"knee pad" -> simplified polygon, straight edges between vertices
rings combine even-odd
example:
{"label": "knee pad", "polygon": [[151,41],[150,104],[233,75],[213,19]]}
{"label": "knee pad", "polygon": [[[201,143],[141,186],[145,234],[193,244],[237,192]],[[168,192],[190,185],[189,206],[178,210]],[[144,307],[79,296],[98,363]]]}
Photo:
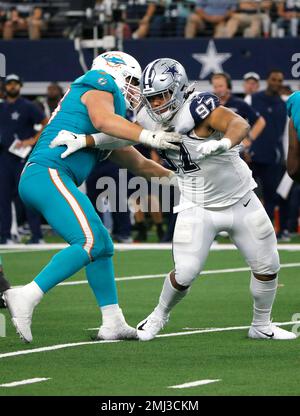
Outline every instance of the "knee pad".
{"label": "knee pad", "polygon": [[198,260],[197,259],[191,260],[193,259],[188,259],[190,260],[189,264],[187,261],[181,262],[176,262],[175,269],[175,278],[178,284],[182,286],[190,286],[199,274],[200,272],[200,265]]}
{"label": "knee pad", "polygon": [[257,274],[264,275],[271,275],[276,274],[279,272],[280,268],[279,255],[277,250],[275,247],[274,249],[266,248],[265,252],[261,251],[261,254],[255,265],[251,265],[251,268],[252,272]]}
{"label": "knee pad", "polygon": [[251,260],[251,269],[254,273],[266,275],[276,274],[280,268],[279,255],[277,249],[277,240],[273,226],[265,210],[260,209],[248,215],[245,219],[249,230],[254,238],[254,244],[256,240],[257,248],[257,253],[256,258]]}

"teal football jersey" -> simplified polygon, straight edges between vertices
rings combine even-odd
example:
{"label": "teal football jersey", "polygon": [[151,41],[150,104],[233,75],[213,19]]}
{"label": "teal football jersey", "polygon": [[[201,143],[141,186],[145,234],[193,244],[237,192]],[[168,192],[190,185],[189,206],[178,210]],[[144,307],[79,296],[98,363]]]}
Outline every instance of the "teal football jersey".
{"label": "teal football jersey", "polygon": [[81,101],[82,95],[87,91],[95,89],[112,93],[114,98],[115,113],[123,117],[126,115],[126,107],[125,100],[120,90],[111,76],[103,71],[95,70],[90,70],[84,75],[80,77],[73,82],[56,109],[53,113],[49,122],[42,133],[29,159],[29,162],[34,162],[46,167],[63,169],[72,177],[77,185],[80,185],[87,177],[103,153],[101,150],[88,148],[80,150],[64,159],[61,159],[61,154],[66,150],[66,146],[60,146],[53,149],[49,147],[50,142],[54,139],[60,130],[68,130],[75,133],[88,134],[92,134],[98,132],[91,123],[86,106]]}
{"label": "teal football jersey", "polygon": [[292,120],[295,128],[297,132],[298,139],[300,142],[300,91],[295,91],[288,99],[286,105],[287,105],[287,109],[288,115]]}

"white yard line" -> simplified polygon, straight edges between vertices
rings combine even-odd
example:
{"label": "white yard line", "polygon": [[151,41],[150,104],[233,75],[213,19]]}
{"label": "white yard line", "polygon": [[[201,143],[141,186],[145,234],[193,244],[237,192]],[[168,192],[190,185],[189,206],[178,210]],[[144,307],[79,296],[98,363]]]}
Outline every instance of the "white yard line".
{"label": "white yard line", "polygon": [[0,354],[0,359],[5,358],[16,356],[25,355],[36,353],[51,351],[63,349],[68,348],[77,347],[85,345],[102,344],[108,343],[112,343],[121,342],[118,340],[114,340],[110,341],[90,341],[74,343],[65,344],[61,344],[45,347],[36,348],[32,349],[16,351],[7,353]]}
{"label": "white yard line", "polygon": [[[232,273],[251,271],[249,267],[242,267],[240,268],[234,268],[222,269],[208,270],[201,272],[201,276],[206,275]],[[166,276],[167,272],[162,274],[144,275],[134,276],[122,277],[118,277],[114,279],[117,281],[123,281],[140,280],[157,278],[161,278]],[[87,280],[81,280],[79,281],[69,281],[61,283],[57,286],[69,286],[87,284]],[[288,263],[284,264],[281,264],[281,269],[288,268],[300,267],[300,263]]]}
{"label": "white yard line", "polygon": [[[123,277],[118,277],[114,279],[117,281],[121,281],[140,280],[149,279],[165,277],[167,273],[162,274],[144,275],[135,276]],[[81,281],[77,281],[63,282],[59,284],[57,285],[59,286],[70,286],[75,285],[86,284],[88,283],[87,280],[79,280]]]}
{"label": "white yard line", "polygon": [[28,379],[20,381],[11,382],[11,383],[0,384],[0,387],[7,387],[5,388],[15,387],[23,385],[25,385],[37,383],[45,381],[50,380],[50,378],[34,378],[32,379]]}
{"label": "white yard line", "polygon": [[177,389],[190,388],[205,385],[221,381],[221,379],[215,379],[213,380],[207,379],[205,380],[200,380],[192,382],[188,382],[183,384],[171,386],[168,386],[168,388]]}
{"label": "white yard line", "polygon": [[[116,340],[110,341],[91,341],[74,343],[53,345],[51,346],[37,348],[25,350],[21,350],[17,351],[0,354],[0,359],[11,357],[27,355],[35,353],[39,353],[57,350],[88,345],[92,345],[101,344],[123,342]],[[187,331],[183,332],[173,333],[158,335],[157,338],[164,337],[169,337],[190,335],[203,333],[216,332],[221,332],[237,330],[241,330],[248,329],[250,326],[237,326],[235,327],[213,328],[204,329],[193,331]],[[277,323],[278,326],[284,326],[294,324],[299,324],[299,321],[288,321],[290,322]],[[99,328],[96,328],[90,329],[95,330]]]}
{"label": "white yard line", "polygon": [[[60,250],[64,248],[68,247],[68,245],[64,243],[50,243],[48,244],[30,245],[22,244],[0,245],[0,254],[8,254],[22,252],[43,251]],[[114,246],[116,251],[134,251],[157,250],[172,250],[172,244],[168,243],[141,243],[127,244],[115,243]],[[233,244],[221,244],[213,243],[211,250],[216,251],[237,250]],[[286,251],[300,251],[300,244],[278,244],[277,246],[279,250]]]}
{"label": "white yard line", "polygon": [[[188,329],[189,331],[175,333],[171,333],[158,335],[155,337],[170,337],[186,335],[215,332],[222,332],[238,330],[243,330],[248,329],[251,327],[249,326],[233,326],[235,327],[209,328],[182,328],[184,329]],[[295,324],[299,324],[300,321],[290,321],[286,322],[278,323],[274,322],[275,325],[281,326],[285,326]],[[88,331],[92,331],[97,330],[100,328],[98,327],[94,328],[90,328],[86,329]]]}

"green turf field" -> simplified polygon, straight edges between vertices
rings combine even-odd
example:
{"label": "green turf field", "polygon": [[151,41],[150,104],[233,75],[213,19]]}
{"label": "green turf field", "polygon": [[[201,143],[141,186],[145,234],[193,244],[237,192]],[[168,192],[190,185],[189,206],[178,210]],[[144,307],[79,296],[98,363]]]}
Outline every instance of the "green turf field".
{"label": "green turf field", "polygon": [[[99,327],[100,314],[88,284],[59,286],[46,296],[36,310],[33,319],[33,343],[29,345],[22,344],[7,318],[7,337],[0,338],[0,395],[176,395],[300,395],[300,374],[299,367],[300,337],[294,341],[255,341],[247,338],[247,329],[180,334],[208,328],[225,328],[249,326],[252,315],[252,302],[249,291],[249,271],[238,272],[205,274],[195,282],[191,292],[175,310],[163,334],[179,334],[179,336],[165,336],[146,343],[135,341],[103,343],[90,343],[90,336],[96,332],[87,329]],[[155,306],[163,281],[162,277],[143,278],[144,275],[158,275],[169,271],[173,265],[170,251],[151,250],[118,252],[115,256],[115,266],[121,306],[129,323],[134,325],[146,316]],[[291,267],[282,269],[277,298],[273,311],[273,321],[278,322],[290,322],[294,313],[300,313],[300,257],[298,251],[280,251],[282,264],[295,264]],[[1,254],[6,274],[14,285],[28,283],[50,258],[55,251]],[[215,251],[210,254],[205,270],[233,269],[246,266],[237,251]],[[171,389],[167,387],[204,379],[221,380],[211,384],[186,389]],[[1,387],[2,384],[34,378],[50,378],[45,382],[15,387]],[[66,343],[63,349],[33,352],[37,348],[58,346]],[[33,350],[28,354],[7,357],[5,353]],[[80,272],[70,280],[85,280],[84,272]],[[140,276],[139,279],[122,281],[121,277]],[[7,311],[0,310],[7,317]],[[291,329],[291,325],[283,327]]]}

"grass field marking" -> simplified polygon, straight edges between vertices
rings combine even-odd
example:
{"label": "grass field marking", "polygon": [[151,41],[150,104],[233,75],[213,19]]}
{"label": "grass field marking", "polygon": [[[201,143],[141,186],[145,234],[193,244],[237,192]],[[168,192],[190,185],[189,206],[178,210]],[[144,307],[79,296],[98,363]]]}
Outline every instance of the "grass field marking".
{"label": "grass field marking", "polygon": [[[45,251],[60,250],[68,247],[68,244],[62,243],[49,243],[47,244],[35,244],[29,245],[24,244],[0,245],[0,254],[7,254],[23,252]],[[139,243],[129,244],[115,243],[114,247],[116,251],[134,251],[157,250],[166,250],[171,251],[172,247],[171,243]],[[214,251],[237,250],[236,246],[232,244],[221,244],[213,243],[211,250]],[[300,244],[278,244],[277,246],[278,250],[289,251],[300,251]]]}
{"label": "grass field marking", "polygon": [[[21,350],[17,351],[0,354],[0,359],[5,358],[30,354],[50,351],[87,345],[92,345],[109,343],[124,342],[119,340],[113,340],[109,341],[90,341],[56,345],[25,350]],[[211,332],[220,332],[224,331],[237,330],[248,329],[250,326],[238,326],[236,327],[214,328],[205,329],[201,330],[172,333],[159,335],[156,337],[169,337],[189,335]],[[295,324],[299,324],[299,321],[290,321],[288,322],[277,323],[277,325],[282,326]],[[93,328],[87,330],[95,330],[99,328]]]}
{"label": "grass field marking", "polygon": [[[119,277],[115,278],[116,281],[121,281],[140,280],[147,279],[160,278],[164,277],[168,274],[166,273],[162,274],[144,275],[137,276],[121,277]],[[86,284],[88,283],[87,280],[79,280],[81,281],[77,281],[63,282],[57,285],[60,286],[70,286],[75,285]]]}
{"label": "grass field marking", "polygon": [[[197,334],[201,333],[220,332],[238,330],[250,329],[250,326],[234,326],[234,327],[208,328],[182,328],[185,329],[189,329],[189,331],[175,333],[171,333],[158,335],[155,337],[172,337],[177,336]],[[299,324],[299,321],[288,321],[290,322],[275,323],[273,324],[280,326],[284,326],[288,325]],[[88,331],[92,331],[99,330],[98,326],[97,328],[91,328],[85,329]]]}
{"label": "grass field marking", "polygon": [[205,385],[221,381],[221,379],[215,379],[213,380],[208,379],[204,380],[199,380],[178,385],[170,386],[168,386],[168,388],[177,389],[189,388],[194,387]]}
{"label": "grass field marking", "polygon": [[1,384],[0,383],[0,387],[7,387],[5,388],[15,387],[23,385],[25,385],[37,383],[49,380],[52,378],[33,378],[31,379],[30,379],[19,381],[9,383]]}
{"label": "grass field marking", "polygon": [[[218,269],[212,270],[208,270],[201,272],[201,277],[202,275],[221,274],[230,273],[243,272],[250,271],[250,267],[239,267],[241,268]],[[120,277],[116,277],[115,280],[118,281],[124,281],[139,280],[165,277],[167,274],[167,272],[162,274],[144,275],[136,276]],[[75,285],[88,284],[87,280],[79,280],[81,281],[77,281],[63,282],[59,284],[57,285],[59,286],[71,286]],[[281,269],[287,268],[300,267],[300,263],[287,263],[281,265]]]}
{"label": "grass field marking", "polygon": [[43,352],[58,350],[66,348],[77,347],[85,345],[98,344],[102,344],[111,343],[122,342],[119,340],[111,340],[109,341],[90,341],[73,343],[65,344],[61,344],[45,347],[36,348],[32,349],[16,351],[15,352],[11,352],[0,354],[0,359],[5,358],[24,355]]}

